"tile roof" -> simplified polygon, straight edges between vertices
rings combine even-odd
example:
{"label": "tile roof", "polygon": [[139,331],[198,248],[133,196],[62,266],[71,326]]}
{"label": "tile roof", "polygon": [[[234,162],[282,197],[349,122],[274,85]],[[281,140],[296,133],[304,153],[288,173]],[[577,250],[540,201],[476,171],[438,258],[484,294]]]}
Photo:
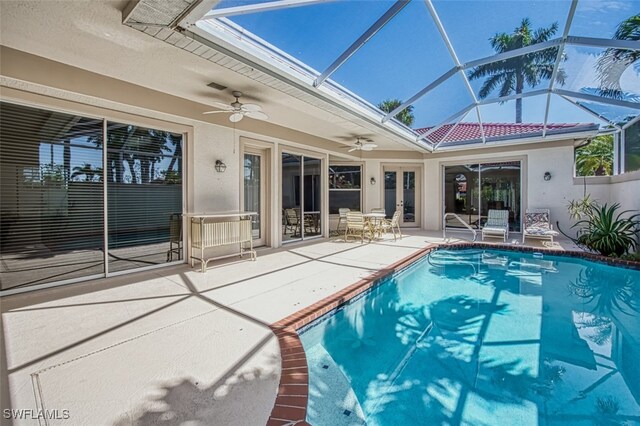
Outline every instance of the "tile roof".
{"label": "tile roof", "polygon": [[[480,125],[477,123],[459,122],[457,126],[453,123],[444,125],[428,136],[428,140],[434,144],[447,145],[455,145],[463,143],[474,143],[482,140]],[[522,136],[531,137],[542,135],[543,127],[543,123],[483,123],[483,128],[486,140],[493,140],[510,139],[515,135],[514,139]],[[547,123],[547,134],[554,134],[571,133],[581,131],[594,130],[598,130],[598,125],[593,123]],[[415,129],[416,132],[421,135],[430,131],[431,127]]]}

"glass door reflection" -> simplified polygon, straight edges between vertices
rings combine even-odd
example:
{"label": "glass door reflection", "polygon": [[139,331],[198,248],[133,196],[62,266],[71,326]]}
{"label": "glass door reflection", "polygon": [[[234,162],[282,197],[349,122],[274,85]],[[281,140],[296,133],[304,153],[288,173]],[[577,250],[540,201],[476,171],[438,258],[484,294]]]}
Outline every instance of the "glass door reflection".
{"label": "glass door reflection", "polygon": [[262,159],[262,155],[255,153],[245,153],[244,158],[244,211],[257,212],[257,216],[252,216],[252,231],[254,242],[254,246],[260,246],[265,244],[263,225],[262,216],[263,218],[263,207],[262,203],[263,199],[263,177],[264,169]]}
{"label": "glass door reflection", "polygon": [[480,191],[481,215],[484,223],[488,214],[488,210],[507,210],[509,221],[509,231],[520,232],[520,161],[514,161],[512,162],[486,163],[480,165]]}
{"label": "glass door reflection", "polygon": [[[521,204],[521,161],[507,161],[502,162],[446,166],[444,172],[444,213],[456,213],[473,228],[480,229],[487,220],[489,210],[508,210],[509,224],[510,231],[520,232]],[[464,227],[459,221],[452,217],[447,217],[446,227]]]}
{"label": "glass door reflection", "polygon": [[384,172],[384,205],[386,217],[391,218],[396,210],[400,210],[400,226],[408,226],[410,227],[419,226],[420,210],[419,177],[418,168],[412,167],[385,167]]}
{"label": "glass door reflection", "polygon": [[302,156],[286,153],[282,153],[281,163],[282,171],[282,239],[283,242],[302,239],[301,202],[301,189],[300,182],[302,174]]}
{"label": "glass door reflection", "polygon": [[[449,166],[445,167],[444,191],[444,213],[455,213],[472,227],[478,229],[480,225],[479,214],[478,186],[479,170],[479,164],[469,164],[463,165]],[[458,220],[452,217],[447,217],[446,227],[464,227]]]}
{"label": "glass door reflection", "polygon": [[304,188],[303,197],[304,202],[303,217],[304,226],[303,233],[303,237],[309,237],[321,235],[321,160],[319,159],[305,156],[303,163]]}

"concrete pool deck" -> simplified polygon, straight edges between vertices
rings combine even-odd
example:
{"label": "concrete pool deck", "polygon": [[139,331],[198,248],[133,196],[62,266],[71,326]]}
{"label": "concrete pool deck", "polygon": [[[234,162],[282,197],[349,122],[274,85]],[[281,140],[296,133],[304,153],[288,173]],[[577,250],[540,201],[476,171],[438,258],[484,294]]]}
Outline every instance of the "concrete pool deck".
{"label": "concrete pool deck", "polygon": [[[231,261],[212,264],[205,274],[183,265],[2,298],[2,409],[58,410],[59,418],[67,411],[68,419],[51,419],[48,424],[108,425],[207,424],[257,425],[266,423],[273,408],[281,372],[280,348],[270,325],[432,244],[443,243],[441,232],[405,231],[405,237],[395,242],[389,238],[369,244],[347,243],[335,239],[314,241],[259,251],[257,262]],[[23,411],[21,420],[2,420],[2,424],[40,424]],[[576,250],[570,242],[561,239],[554,247],[559,250]],[[459,233],[451,242],[464,241],[469,233]],[[501,239],[490,239],[495,243],[502,244]]]}

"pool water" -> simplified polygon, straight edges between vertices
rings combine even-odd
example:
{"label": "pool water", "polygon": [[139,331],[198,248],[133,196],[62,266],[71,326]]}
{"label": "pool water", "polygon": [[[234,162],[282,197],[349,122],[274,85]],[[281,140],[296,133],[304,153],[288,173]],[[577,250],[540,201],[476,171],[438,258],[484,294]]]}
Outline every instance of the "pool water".
{"label": "pool water", "polygon": [[470,249],[433,252],[334,313],[312,324],[300,333],[309,363],[309,398],[307,420],[314,425],[526,425],[581,424],[631,425],[640,423],[640,271],[615,267],[574,258],[508,251]]}

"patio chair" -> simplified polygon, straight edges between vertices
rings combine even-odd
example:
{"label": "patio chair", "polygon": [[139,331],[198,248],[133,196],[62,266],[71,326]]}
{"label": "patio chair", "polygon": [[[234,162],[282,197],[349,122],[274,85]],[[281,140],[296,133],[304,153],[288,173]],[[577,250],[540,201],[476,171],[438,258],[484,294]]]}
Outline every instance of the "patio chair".
{"label": "patio chair", "polygon": [[294,235],[298,233],[299,231],[300,220],[297,209],[293,208],[284,209],[285,225],[285,235],[288,229]]}
{"label": "patio chair", "polygon": [[559,233],[553,229],[550,219],[550,209],[527,209],[524,216],[524,227],[522,239],[524,245],[526,237],[532,238],[549,239],[553,244],[553,237],[559,235]]}
{"label": "patio chair", "polygon": [[348,241],[349,236],[360,237],[362,244],[366,235],[371,240],[371,231],[369,223],[366,222],[362,213],[358,211],[350,211],[346,213],[346,217],[345,242]]}
{"label": "patio chair", "polygon": [[339,234],[341,229],[341,224],[344,223],[346,227],[346,214],[351,210],[348,208],[339,208],[338,210],[339,216],[338,223],[336,229],[336,233]]}
{"label": "patio chair", "polygon": [[488,216],[487,221],[482,229],[482,240],[484,240],[485,236],[502,236],[503,240],[506,242],[508,238],[509,228],[508,218],[509,216],[509,210],[488,210]]}
{"label": "patio chair", "polygon": [[392,216],[391,220],[384,220],[381,225],[383,232],[387,232],[388,230],[392,231],[394,237],[394,241],[396,241],[396,229],[401,240],[402,238],[402,233],[399,226],[399,222],[401,211],[397,209]]}

